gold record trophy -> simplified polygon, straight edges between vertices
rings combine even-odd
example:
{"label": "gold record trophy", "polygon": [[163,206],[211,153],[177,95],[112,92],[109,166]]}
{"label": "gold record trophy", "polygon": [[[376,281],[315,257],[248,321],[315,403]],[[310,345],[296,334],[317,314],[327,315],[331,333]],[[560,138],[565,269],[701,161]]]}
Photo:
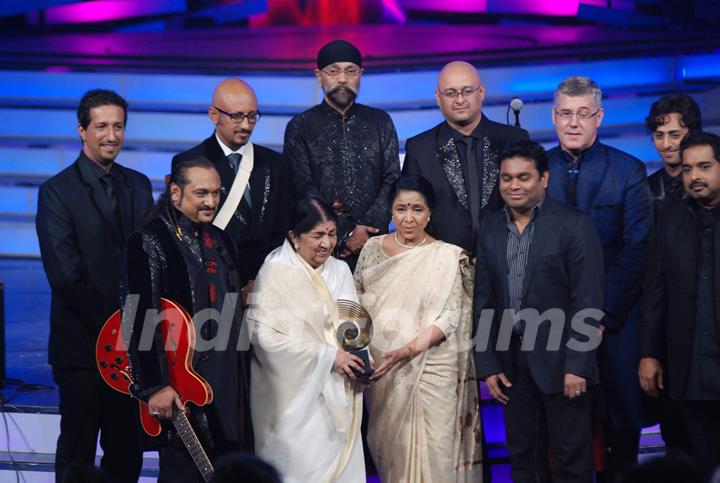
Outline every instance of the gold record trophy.
{"label": "gold record trophy", "polygon": [[372,375],[373,371],[370,363],[370,359],[368,347],[372,337],[372,320],[366,309],[361,305],[353,301],[341,299],[337,301],[340,320],[336,333],[337,339],[342,349],[362,359],[364,363],[363,371],[359,372],[353,369],[357,376],[362,379],[367,379]]}

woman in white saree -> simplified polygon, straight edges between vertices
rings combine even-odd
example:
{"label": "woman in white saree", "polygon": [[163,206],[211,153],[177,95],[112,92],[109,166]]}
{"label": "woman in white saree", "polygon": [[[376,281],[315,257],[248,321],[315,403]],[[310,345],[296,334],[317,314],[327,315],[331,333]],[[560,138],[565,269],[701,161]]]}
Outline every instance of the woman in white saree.
{"label": "woman in white saree", "polygon": [[393,221],[397,228],[396,233],[370,239],[361,252],[355,272],[355,278],[361,303],[372,316],[374,327],[371,352],[377,366],[367,393],[369,414],[367,442],[383,483],[413,482],[418,483],[482,482],[482,461],[478,390],[470,347],[472,307],[472,272],[467,255],[461,248],[434,239],[425,231],[434,202],[434,192],[428,180],[415,176],[404,176],[398,180],[390,198]]}
{"label": "woman in white saree", "polygon": [[322,200],[310,197],[300,202],[295,210],[288,238],[283,245],[268,255],[256,279],[246,320],[252,333],[253,358],[251,365],[251,410],[257,454],[274,465],[282,475],[285,483],[326,482],[339,481],[365,483],[364,457],[360,435],[362,412],[362,385],[356,381],[353,369],[361,370],[362,360],[340,349],[336,337],[338,316],[336,299],[358,300],[351,273],[346,263],[333,258],[331,254],[336,244],[336,215]]}

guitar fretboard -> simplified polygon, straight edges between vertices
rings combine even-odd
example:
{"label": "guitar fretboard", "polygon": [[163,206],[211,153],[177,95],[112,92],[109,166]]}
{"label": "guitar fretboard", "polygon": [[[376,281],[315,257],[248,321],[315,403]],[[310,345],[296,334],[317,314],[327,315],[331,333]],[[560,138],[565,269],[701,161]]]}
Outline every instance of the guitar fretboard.
{"label": "guitar fretboard", "polygon": [[201,473],[205,481],[208,482],[214,471],[213,467],[204,449],[200,443],[191,425],[184,412],[175,408],[172,420],[175,428],[191,456],[198,469]]}

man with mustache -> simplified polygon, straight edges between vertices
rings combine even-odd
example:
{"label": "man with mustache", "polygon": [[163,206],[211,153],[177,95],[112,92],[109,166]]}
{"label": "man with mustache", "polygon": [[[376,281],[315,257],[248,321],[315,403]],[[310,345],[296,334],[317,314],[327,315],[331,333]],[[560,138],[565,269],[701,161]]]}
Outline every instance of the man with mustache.
{"label": "man with mustache", "polygon": [[123,333],[128,335],[128,352],[133,373],[133,390],[135,395],[147,403],[150,414],[165,422],[161,435],[148,443],[148,447],[159,448],[160,460],[159,482],[204,482],[201,475],[172,425],[166,421],[183,406],[175,388],[171,387],[161,329],[148,315],[159,309],[159,299],[163,297],[176,302],[192,316],[196,334],[192,366],[209,383],[213,394],[211,403],[202,407],[192,406],[188,417],[211,462],[228,452],[252,450],[252,434],[248,402],[248,385],[245,352],[237,352],[243,309],[239,294],[243,281],[236,267],[233,244],[228,235],[212,223],[220,202],[221,180],[212,162],[200,157],[188,157],[174,164],[168,188],[146,224],[129,237],[123,263],[124,275],[121,293],[123,300]]}
{"label": "man with mustache", "polygon": [[300,196],[313,195],[319,196],[335,209],[339,216],[336,253],[353,267],[360,251],[369,236],[386,232],[390,218],[387,197],[391,187],[400,174],[397,133],[388,113],[355,102],[363,69],[360,51],[352,44],[343,40],[335,40],[322,47],[318,53],[315,73],[325,95],[322,103],[296,116],[288,123],[285,133],[284,153],[290,163],[294,184]]}
{"label": "man with mustache", "polygon": [[[663,206],[672,201],[686,198],[688,195],[683,186],[682,171],[682,161],[680,155],[680,145],[685,136],[691,132],[698,132],[702,131],[700,108],[693,98],[684,94],[670,94],[662,97],[652,104],[646,123],[648,129],[652,134],[653,142],[664,166],[648,177],[648,180],[654,201],[654,211],[655,229],[659,229],[659,216]],[[662,436],[668,453],[680,452],[689,453],[691,449],[689,438],[676,403],[668,396],[667,391],[660,391],[652,394],[658,398],[658,413]]]}
{"label": "man with mustache", "polygon": [[[476,373],[485,382],[494,398],[504,406],[504,415],[513,482],[520,483],[546,481],[576,483],[593,481],[591,416],[592,402],[590,391],[597,382],[596,350],[599,343],[598,318],[592,316],[603,305],[602,260],[601,245],[590,217],[575,208],[559,203],[546,194],[549,178],[548,163],[544,147],[532,141],[524,140],[512,144],[500,154],[499,190],[506,207],[483,217],[478,235],[474,296],[477,332],[490,334],[487,349],[475,351]],[[551,449],[552,468],[547,468],[547,446]],[[496,315],[489,319],[482,314],[493,309]],[[560,311],[560,317],[548,316],[552,311]]]}
{"label": "man with mustache", "polygon": [[701,116],[699,107],[692,97],[684,94],[668,94],[652,104],[646,123],[648,129],[652,134],[653,143],[663,163],[663,167],[648,177],[650,187],[655,203],[656,212],[661,206],[663,201],[684,198],[686,193],[683,187],[681,174],[682,170],[680,155],[680,143],[688,133],[702,130]]}
{"label": "man with mustache", "polygon": [[215,88],[208,114],[215,127],[215,132],[200,144],[174,157],[172,163],[173,167],[182,160],[200,156],[212,162],[220,176],[222,187],[222,193],[215,225],[226,231],[235,244],[235,251],[242,256],[241,267],[243,277],[250,282],[242,289],[245,296],[252,289],[252,283],[266,255],[273,249],[281,244],[286,232],[293,196],[287,164],[280,154],[270,149],[251,142],[250,138],[261,116],[255,92],[249,84],[239,79],[230,78],[222,81]]}
{"label": "man with mustache", "polygon": [[646,275],[643,297],[643,314],[640,325],[640,354],[639,377],[642,388],[656,398],[660,391],[666,391],[679,408],[679,415],[690,439],[690,454],[708,477],[720,463],[720,318],[718,314],[718,235],[720,231],[720,137],[712,133],[691,132],[683,139],[679,150],[682,163],[682,179],[688,198],[666,204],[659,216],[659,223],[653,235],[651,253]]}
{"label": "man with mustache", "polygon": [[652,221],[652,204],[644,164],[635,157],[598,141],[598,130],[603,119],[602,91],[591,78],[572,75],[560,83],[554,94],[555,101],[551,113],[560,145],[548,151],[550,173],[548,194],[558,200],[577,207],[590,216],[602,243],[605,279],[604,318],[600,324],[605,331],[598,353],[601,392],[605,403],[606,417],[604,434],[608,450],[606,470],[599,475],[599,482],[615,481],[624,470],[637,464],[640,430],[647,423],[643,406],[643,394],[634,376],[637,363],[637,323],[643,271],[646,263],[647,241]]}
{"label": "man with mustache", "polygon": [[103,322],[119,308],[118,265],[127,237],[143,223],[153,204],[151,184],[147,176],[114,162],[123,146],[127,117],[127,101],[114,92],[100,89],[86,92],[77,109],[78,124],[77,129],[82,142],[82,151],[74,163],[42,184],[39,190],[36,224],[43,264],[52,292],[48,357],[59,392],[61,421],[55,461],[55,479],[60,483],[68,467],[75,462],[94,466],[98,435],[104,453],[100,466],[114,482],[136,482],[140,474],[143,459],[135,429],[137,425],[137,405],[105,384],[98,373],[95,358],[95,344]]}
{"label": "man with mustache", "polygon": [[431,223],[439,239],[459,246],[472,253],[475,249],[475,238],[481,212],[495,211],[502,203],[497,189],[499,154],[503,147],[517,140],[528,139],[528,134],[525,130],[495,122],[487,118],[481,111],[485,94],[485,87],[482,83],[476,68],[466,62],[455,61],[444,66],[439,75],[435,95],[436,102],[445,120],[433,128],[407,140],[403,173],[423,176],[431,182],[437,196],[437,202]]}

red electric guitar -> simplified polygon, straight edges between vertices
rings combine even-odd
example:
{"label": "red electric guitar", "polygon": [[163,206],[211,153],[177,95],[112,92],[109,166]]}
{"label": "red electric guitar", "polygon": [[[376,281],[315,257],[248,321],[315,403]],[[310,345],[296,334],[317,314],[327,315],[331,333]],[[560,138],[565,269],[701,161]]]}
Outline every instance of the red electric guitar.
{"label": "red electric guitar", "polygon": [[[177,392],[183,403],[191,402],[202,407],[212,401],[213,395],[210,385],[193,369],[192,364],[195,342],[195,332],[192,318],[180,305],[162,297],[159,311],[163,317],[159,325],[165,346],[165,350],[171,387]],[[96,346],[96,360],[101,377],[112,388],[124,394],[135,396],[131,390],[133,376],[121,330],[121,313],[118,309],[105,323],[99,334]],[[175,409],[172,422],[205,481],[209,481],[214,471],[210,461],[183,411]],[[139,400],[141,425],[149,436],[158,436],[162,429],[160,421],[150,414],[148,404]]]}

